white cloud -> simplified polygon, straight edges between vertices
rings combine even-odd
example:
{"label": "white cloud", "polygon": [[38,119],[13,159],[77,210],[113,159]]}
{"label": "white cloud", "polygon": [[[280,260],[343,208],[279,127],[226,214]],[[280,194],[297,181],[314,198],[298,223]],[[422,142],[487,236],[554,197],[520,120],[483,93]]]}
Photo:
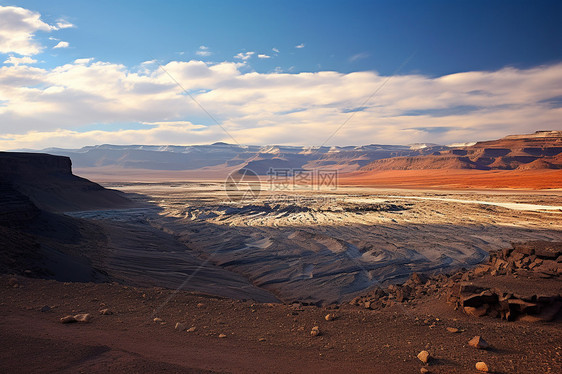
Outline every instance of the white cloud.
{"label": "white cloud", "polygon": [[300,44],[295,46],[295,48],[300,49],[305,47],[305,44],[303,43]]}
{"label": "white cloud", "polygon": [[10,6],[0,6],[0,18],[3,22],[0,22],[0,53],[16,53],[20,55],[28,56],[40,53],[43,48],[38,42],[33,39],[35,33],[39,31],[49,32],[57,29],[56,26],[52,26],[44,22],[40,18],[40,14],[20,7]]}
{"label": "white cloud", "polygon": [[11,56],[6,60],[5,59],[4,64],[20,65],[21,64],[30,64],[35,63],[38,61],[28,56],[21,57],[17,57]]}
{"label": "white cloud", "polygon": [[246,61],[252,57],[255,53],[256,52],[241,52],[234,56],[234,58],[239,59],[245,61]]}
{"label": "white cloud", "polygon": [[76,64],[87,64],[94,60],[94,58],[80,58],[82,59],[77,59],[73,62]]}
{"label": "white cloud", "polygon": [[60,41],[58,44],[53,47],[53,49],[66,48],[70,47],[69,46],[69,43],[65,41]]}
{"label": "white cloud", "polygon": [[271,56],[264,54],[258,54],[258,58],[263,59],[267,59],[271,58]]}
{"label": "white cloud", "polygon": [[175,126],[184,128],[195,129],[202,129],[206,128],[206,126],[193,124],[192,122],[188,121],[157,121],[153,122],[140,122],[143,124],[148,125],[152,125],[170,127],[175,127]]}
{"label": "white cloud", "polygon": [[73,28],[76,26],[71,23],[65,20],[61,19],[56,23],[56,26],[55,26],[57,30],[60,29]]}
{"label": "white cloud", "polygon": [[[214,64],[195,61],[171,61],[163,67],[170,74],[242,144],[296,144],[319,145],[336,129],[353,115],[351,119],[329,143],[341,145],[375,143],[398,143],[429,142],[445,144],[500,137],[510,133],[526,133],[542,129],[559,129],[562,115],[559,99],[562,95],[562,64],[525,69],[507,68],[490,72],[475,71],[434,77],[413,74],[393,77],[369,102],[364,101],[388,78],[373,72],[342,73],[325,71],[313,73],[243,73],[244,62],[225,62]],[[205,117],[205,113],[156,64],[145,64],[143,69],[87,59],[79,59],[72,63],[49,69],[20,64],[0,67],[0,149],[41,148],[52,146],[75,147],[99,143],[189,144],[231,140],[221,129]],[[114,131],[79,131],[80,127],[98,123],[132,123],[147,123],[147,128]],[[197,118],[205,118],[202,124]]]}
{"label": "white cloud", "polygon": [[365,58],[369,57],[369,54],[364,52],[353,55],[349,59],[350,62],[354,62],[361,59],[365,59]]}
{"label": "white cloud", "polygon": [[196,55],[203,57],[207,57],[211,55],[212,55],[212,53],[209,49],[209,47],[203,45],[201,46],[200,46],[198,51],[196,51]]}
{"label": "white cloud", "polygon": [[276,52],[274,53],[279,53],[280,52],[279,49],[275,48],[272,48],[272,51]]}

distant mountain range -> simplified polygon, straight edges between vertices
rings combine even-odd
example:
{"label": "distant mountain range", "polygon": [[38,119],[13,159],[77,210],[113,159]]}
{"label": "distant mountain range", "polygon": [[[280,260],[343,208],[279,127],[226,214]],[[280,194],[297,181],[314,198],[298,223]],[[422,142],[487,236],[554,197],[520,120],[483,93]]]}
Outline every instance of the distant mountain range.
{"label": "distant mountain range", "polygon": [[540,131],[529,135],[511,135],[498,140],[478,142],[469,146],[454,147],[434,152],[430,155],[407,157],[397,157],[374,161],[363,167],[360,171],[387,170],[415,170],[438,169],[468,169],[491,170],[520,170],[543,169],[562,169],[562,131]]}
{"label": "distant mountain range", "polygon": [[527,135],[513,135],[497,140],[447,146],[432,144],[394,145],[381,145],[375,144],[362,146],[328,147],[235,145],[220,142],[209,145],[177,146],[133,145],[104,145],[90,146],[79,149],[48,148],[40,151],[46,153],[71,157],[74,167],[83,170],[91,169],[116,170],[177,171],[198,171],[202,173],[213,171],[232,171],[244,168],[252,170],[261,175],[266,174],[270,168],[305,169],[324,169],[337,170],[341,173],[386,170],[465,169],[494,170],[555,169],[562,169],[562,131],[540,131]]}

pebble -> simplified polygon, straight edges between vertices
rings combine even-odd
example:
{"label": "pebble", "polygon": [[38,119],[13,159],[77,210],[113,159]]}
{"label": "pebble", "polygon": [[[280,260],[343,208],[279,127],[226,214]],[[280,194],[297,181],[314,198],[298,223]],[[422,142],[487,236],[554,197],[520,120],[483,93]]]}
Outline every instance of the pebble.
{"label": "pebble", "polygon": [[225,334],[221,333],[221,335],[220,333],[218,337],[221,338],[225,338],[228,336]]}
{"label": "pebble", "polygon": [[486,363],[482,362],[477,362],[475,366],[478,371],[487,372],[489,372],[489,369]]}
{"label": "pebble", "polygon": [[203,303],[198,303],[197,306],[197,308],[204,308],[205,306],[205,304]]}
{"label": "pebble", "polygon": [[60,321],[62,323],[71,323],[76,322],[76,320],[73,315],[68,315],[66,316],[61,318]]}
{"label": "pebble", "polygon": [[10,278],[8,282],[9,286],[12,287],[18,287],[18,282],[17,278]]}
{"label": "pebble", "polygon": [[113,315],[113,313],[110,309],[106,308],[101,310],[98,312],[102,315]]}
{"label": "pebble", "polygon": [[431,357],[428,351],[427,351],[424,350],[419,353],[418,353],[417,357],[420,361],[424,363],[428,363]]}
{"label": "pebble", "polygon": [[429,374],[430,372],[427,368],[423,367],[420,369],[420,373],[423,374]]}
{"label": "pebble", "polygon": [[184,323],[178,322],[175,325],[175,330],[179,331],[183,331],[186,330],[186,325]]}
{"label": "pebble", "polygon": [[152,320],[156,323],[160,323],[164,321],[160,318],[158,317],[157,317]]}
{"label": "pebble", "polygon": [[51,311],[51,307],[47,305],[43,306],[40,310],[40,312],[47,312]]}
{"label": "pebble", "polygon": [[74,318],[77,322],[81,322],[86,323],[90,322],[92,319],[92,318],[91,314],[87,313],[85,313],[75,314]]}
{"label": "pebble", "polygon": [[332,321],[336,319],[337,318],[335,314],[331,313],[330,313],[326,315],[325,318],[326,321]]}
{"label": "pebble", "polygon": [[318,326],[314,326],[311,331],[310,333],[313,337],[321,335],[321,332]]}
{"label": "pebble", "polygon": [[190,327],[190,328],[185,331],[187,332],[194,332],[196,331],[196,327]]}
{"label": "pebble", "polygon": [[459,331],[459,329],[457,328],[452,327],[448,327],[446,328],[448,332],[453,333],[458,333]]}
{"label": "pebble", "polygon": [[472,338],[468,343],[470,346],[479,349],[485,349],[489,348],[489,344],[480,336],[476,336]]}
{"label": "pebble", "polygon": [[259,340],[257,341],[262,342],[266,341],[266,339],[262,337],[262,338],[257,339]]}

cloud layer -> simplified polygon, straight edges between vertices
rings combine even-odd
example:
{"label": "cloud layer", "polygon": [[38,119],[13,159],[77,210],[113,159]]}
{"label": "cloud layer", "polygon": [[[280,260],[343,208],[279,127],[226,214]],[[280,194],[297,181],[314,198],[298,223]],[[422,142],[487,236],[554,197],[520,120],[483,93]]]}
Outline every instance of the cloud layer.
{"label": "cloud layer", "polygon": [[[5,149],[26,147],[61,146],[78,146],[103,143],[190,144],[222,140],[232,141],[169,77],[164,70],[176,79],[239,143],[270,144],[275,143],[320,145],[345,121],[350,120],[329,143],[336,144],[395,143],[428,142],[445,143],[498,137],[510,133],[523,133],[543,129],[560,129],[562,86],[562,64],[523,70],[508,68],[492,72],[466,72],[434,78],[418,75],[393,76],[375,97],[365,101],[387,78],[374,72],[357,72],[348,74],[326,71],[313,73],[279,74],[241,73],[244,63],[225,62],[214,64],[198,61],[171,61],[160,68],[154,63],[142,64],[140,68],[132,69],[122,65],[81,59],[53,69],[43,69],[23,64],[0,67],[0,147]],[[81,131],[84,126],[114,123],[151,123],[148,127],[131,130],[101,131]]]}
{"label": "cloud layer", "polygon": [[[84,58],[49,69],[36,66],[37,60],[28,56],[39,54],[43,47],[33,39],[34,33],[74,26],[60,19],[54,27],[40,20],[40,14],[16,7],[0,7],[0,17],[4,22],[0,28],[0,53],[18,54],[24,57],[6,56],[0,68],[0,149],[72,147],[104,143],[125,144],[192,144],[234,140],[242,144],[281,144],[322,145],[330,138],[328,145],[431,142],[444,144],[496,138],[511,133],[526,133],[544,129],[559,129],[562,116],[562,63],[526,69],[505,68],[497,71],[474,71],[435,77],[411,74],[388,77],[369,71],[345,74],[332,71],[296,73],[257,73],[248,63],[271,56],[242,51],[230,61],[215,63],[196,60],[168,62],[162,66],[156,61],[147,61],[135,67]],[[201,58],[211,55],[209,48],[203,45],[196,52]]]}

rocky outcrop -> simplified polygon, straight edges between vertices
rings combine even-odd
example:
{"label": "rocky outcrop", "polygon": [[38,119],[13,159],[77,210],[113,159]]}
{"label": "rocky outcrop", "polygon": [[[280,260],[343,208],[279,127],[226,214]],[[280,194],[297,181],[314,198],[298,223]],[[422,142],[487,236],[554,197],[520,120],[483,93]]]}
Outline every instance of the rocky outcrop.
{"label": "rocky outcrop", "polygon": [[543,321],[551,321],[556,319],[562,314],[562,242],[533,241],[524,243],[514,243],[512,247],[491,253],[487,263],[479,265],[475,269],[463,271],[448,275],[442,274],[427,276],[415,273],[403,284],[391,285],[384,289],[378,287],[352,300],[350,304],[370,309],[379,309],[401,303],[415,302],[426,297],[445,297],[454,308],[474,317],[488,316],[510,321],[519,320],[532,322]]}

